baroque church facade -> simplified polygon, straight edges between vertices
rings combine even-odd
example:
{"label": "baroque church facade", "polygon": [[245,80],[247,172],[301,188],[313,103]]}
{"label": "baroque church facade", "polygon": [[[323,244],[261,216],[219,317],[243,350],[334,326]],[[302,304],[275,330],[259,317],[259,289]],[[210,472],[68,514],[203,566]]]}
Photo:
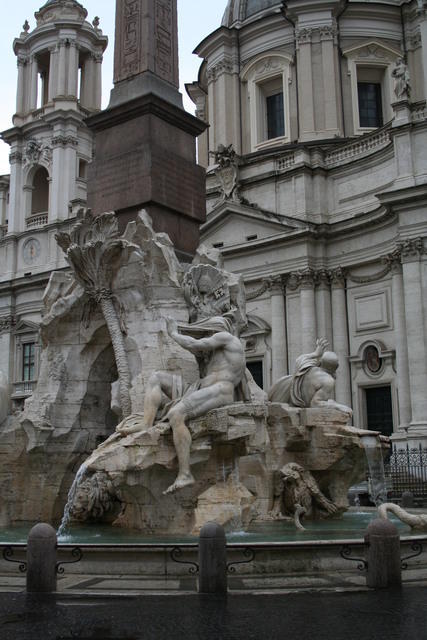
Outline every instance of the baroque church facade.
{"label": "baroque church facade", "polygon": [[[195,49],[202,60],[198,80],[186,86],[199,118],[209,123],[208,131],[199,138],[199,161],[207,170],[207,220],[201,230],[202,242],[221,251],[227,269],[244,274],[250,323],[244,335],[249,368],[266,390],[281,376],[292,372],[296,356],[313,351],[317,337],[325,337],[341,359],[336,385],[336,400],[353,408],[355,425],[380,429],[402,444],[427,444],[427,113],[427,2],[423,0],[383,0],[379,2],[344,0],[229,0],[222,24]],[[38,330],[43,304],[43,293],[51,271],[67,269],[54,236],[69,227],[86,201],[87,166],[92,156],[93,137],[83,120],[101,108],[101,64],[107,41],[96,20],[88,23],[86,10],[75,0],[50,0],[35,14],[37,23],[32,31],[27,24],[13,44],[18,63],[17,105],[12,128],[2,134],[10,148],[11,176],[0,176],[0,349],[2,367],[10,382],[12,407],[20,407],[37,382]]]}
{"label": "baroque church facade", "polygon": [[246,283],[250,324],[246,334],[248,363],[257,379],[268,389],[280,376],[292,372],[297,356],[314,351],[317,337],[325,337],[341,359],[336,382],[336,400],[353,408],[355,425],[381,430],[401,445],[427,445],[427,43],[427,2],[423,0],[286,0],[229,0],[221,26],[199,44],[195,51],[202,59],[197,81],[186,86],[199,116],[211,125],[199,141],[199,160],[207,167],[207,221],[202,228],[202,242],[221,250],[227,269],[242,273]]}

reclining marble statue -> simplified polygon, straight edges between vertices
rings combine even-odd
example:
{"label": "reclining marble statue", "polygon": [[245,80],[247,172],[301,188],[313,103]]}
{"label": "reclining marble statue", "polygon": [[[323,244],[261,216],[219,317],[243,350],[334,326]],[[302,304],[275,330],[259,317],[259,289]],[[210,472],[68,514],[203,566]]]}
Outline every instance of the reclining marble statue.
{"label": "reclining marble statue", "polygon": [[328,344],[327,340],[320,338],[317,342],[315,352],[301,355],[296,359],[295,374],[282,377],[274,384],[269,393],[269,400],[273,402],[284,402],[296,407],[304,408],[311,407],[319,407],[335,408],[351,416],[353,412],[350,408],[338,403],[333,398],[335,386],[335,376],[339,363],[337,355],[333,352],[327,350]]}
{"label": "reclining marble statue", "polygon": [[[328,344],[327,339],[319,338],[316,343],[316,349],[312,353],[300,355],[296,360],[294,374],[281,377],[272,387],[268,395],[269,401],[289,404],[290,406],[302,408],[316,408],[335,409],[347,415],[349,420],[352,418],[353,412],[351,408],[337,402],[333,398],[335,391],[335,383],[339,360],[335,352],[327,350]],[[341,426],[341,431],[359,436],[377,436],[383,441],[389,442],[389,438],[382,436],[380,432],[356,428],[349,425]]]}

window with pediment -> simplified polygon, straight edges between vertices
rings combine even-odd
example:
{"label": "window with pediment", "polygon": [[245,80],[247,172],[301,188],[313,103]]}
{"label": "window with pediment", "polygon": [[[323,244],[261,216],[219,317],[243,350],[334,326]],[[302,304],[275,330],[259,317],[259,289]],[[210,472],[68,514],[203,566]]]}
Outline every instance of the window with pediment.
{"label": "window with pediment", "polygon": [[248,108],[249,112],[251,146],[251,150],[255,151],[268,147],[281,145],[290,141],[290,126],[289,93],[291,58],[281,53],[262,54],[252,61],[245,67],[242,73],[242,81],[247,83]]}
{"label": "window with pediment", "polygon": [[348,62],[348,72],[351,84],[352,105],[354,133],[361,134],[371,131],[382,126],[393,118],[393,113],[391,105],[394,100],[392,76],[392,70],[396,61],[402,55],[397,51],[376,42],[370,42],[362,46],[354,47],[343,52]]}

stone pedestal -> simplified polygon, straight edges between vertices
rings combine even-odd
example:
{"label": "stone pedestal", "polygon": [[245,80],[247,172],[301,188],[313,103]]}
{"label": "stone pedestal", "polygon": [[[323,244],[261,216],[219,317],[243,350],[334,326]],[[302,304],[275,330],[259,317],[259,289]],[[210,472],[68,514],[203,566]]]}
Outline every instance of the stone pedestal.
{"label": "stone pedestal", "polygon": [[89,169],[88,192],[88,204],[94,215],[113,209],[119,216],[119,227],[122,232],[128,222],[135,219],[139,210],[145,208],[153,221],[154,230],[167,232],[179,253],[193,255],[199,243],[199,225],[205,221],[205,170],[196,164],[195,138],[204,131],[206,125],[180,108],[153,94],[148,94],[107,110],[86,120],[86,124],[95,132],[95,158]]}

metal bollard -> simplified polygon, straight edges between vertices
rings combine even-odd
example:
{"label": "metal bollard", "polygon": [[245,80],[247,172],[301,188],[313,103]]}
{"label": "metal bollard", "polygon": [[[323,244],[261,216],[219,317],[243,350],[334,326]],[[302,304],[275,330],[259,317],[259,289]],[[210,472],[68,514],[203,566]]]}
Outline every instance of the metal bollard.
{"label": "metal bollard", "polygon": [[34,526],[29,533],[27,545],[27,568],[26,591],[34,593],[48,593],[56,591],[57,583],[56,561],[57,555],[57,541],[56,532],[54,528],[48,524],[41,523]]}
{"label": "metal bollard", "polygon": [[199,593],[227,593],[227,567],[226,556],[227,554],[225,533],[223,527],[213,522],[204,525],[201,530],[199,540]]}
{"label": "metal bollard", "polygon": [[399,533],[395,525],[388,520],[382,519],[375,519],[369,525],[365,534],[366,556],[368,564],[367,571],[367,586],[371,588],[378,589],[392,587],[400,587],[402,582],[401,573],[400,538]]}

